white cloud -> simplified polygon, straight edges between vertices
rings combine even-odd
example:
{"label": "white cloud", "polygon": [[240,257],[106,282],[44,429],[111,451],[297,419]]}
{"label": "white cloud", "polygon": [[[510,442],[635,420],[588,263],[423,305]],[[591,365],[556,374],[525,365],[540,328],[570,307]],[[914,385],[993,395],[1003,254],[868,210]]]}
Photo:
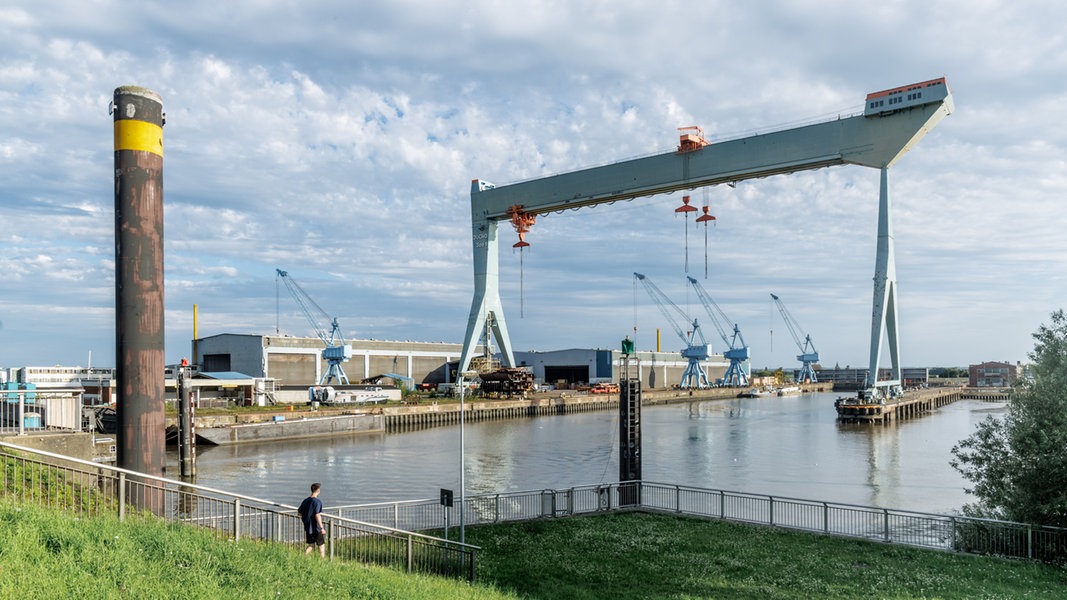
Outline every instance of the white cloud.
{"label": "white cloud", "polygon": [[[28,8],[0,8],[0,274],[6,284],[0,299],[0,365],[76,363],[92,348],[100,364],[113,346],[113,156],[108,103],[116,86],[138,83],[160,92],[164,105],[168,361],[188,353],[192,303],[201,309],[200,333],[271,332],[276,319],[274,268],[287,269],[359,337],[461,341],[472,292],[468,186],[474,177],[500,184],[672,149],[680,126],[702,125],[712,140],[850,111],[869,91],[947,74],[958,108],[891,171],[905,363],[961,365],[988,359],[1024,359],[1032,332],[1066,295],[1060,202],[1067,190],[1065,60],[1061,9],[991,2],[897,2],[869,7],[782,1],[767,5],[612,2],[396,2],[370,6],[331,2],[143,3],[136,13],[117,2],[65,3],[43,0]],[[745,330],[757,365],[791,365],[795,353],[769,306],[769,292],[779,293],[818,343],[827,364],[866,362],[877,209],[877,171],[839,167],[692,193],[696,206],[708,199],[718,220],[708,232],[708,290]],[[501,248],[501,286],[516,348],[611,347],[637,323],[642,332],[665,325],[647,299],[633,293],[632,271],[643,271],[684,299],[685,221],[673,215],[680,193],[539,218],[523,255]],[[689,222],[689,272],[704,276],[704,230]],[[502,223],[502,245],[515,235]],[[42,344],[60,333],[68,344]]]}

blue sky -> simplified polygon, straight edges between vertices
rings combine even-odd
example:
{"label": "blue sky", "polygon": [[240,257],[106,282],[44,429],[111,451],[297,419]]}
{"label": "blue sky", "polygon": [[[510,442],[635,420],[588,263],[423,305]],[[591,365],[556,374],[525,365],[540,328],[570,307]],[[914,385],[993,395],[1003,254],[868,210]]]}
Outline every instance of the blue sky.
{"label": "blue sky", "polygon": [[[1035,329],[1065,303],[1067,250],[1062,203],[1067,194],[1067,7],[1031,2],[665,1],[307,1],[147,2],[37,0],[0,7],[0,366],[49,365],[114,365],[114,214],[112,124],[107,107],[116,86],[141,84],[161,94],[168,120],[164,129],[166,361],[189,355],[194,303],[199,306],[199,333],[312,333],[284,285],[277,296],[275,268],[286,269],[352,338],[461,342],[472,295],[469,186],[475,177],[499,184],[674,149],[678,126],[701,125],[712,140],[859,110],[868,92],[946,75],[957,109],[891,170],[903,362],[905,366],[959,365],[991,360],[1025,361]],[[707,279],[704,230],[689,222],[689,269],[745,334],[756,366],[794,366],[797,349],[769,298],[779,294],[829,365],[867,366],[879,173],[859,167],[837,167],[694,192],[694,204],[710,203],[718,222],[707,230]],[[679,194],[540,217],[521,260],[505,243],[500,254],[503,299],[515,350],[612,347],[637,327],[638,348],[650,348],[660,327],[666,350],[681,346],[631,273],[642,272],[702,321],[715,352],[723,348],[695,297],[684,288],[685,221],[674,214]]]}

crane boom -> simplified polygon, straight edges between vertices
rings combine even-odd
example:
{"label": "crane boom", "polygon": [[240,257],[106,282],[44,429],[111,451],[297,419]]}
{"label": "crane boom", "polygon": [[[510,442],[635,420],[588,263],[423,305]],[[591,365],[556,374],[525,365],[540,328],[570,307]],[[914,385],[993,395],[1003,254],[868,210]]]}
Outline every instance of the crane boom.
{"label": "crane boom", "polygon": [[708,358],[708,346],[699,325],[698,320],[694,318],[692,322],[692,329],[687,332],[680,326],[675,315],[679,315],[684,322],[688,322],[688,316],[651,281],[645,275],[635,272],[634,277],[641,282],[648,293],[665,317],[671,324],[675,332],[687,347],[680,352],[682,356],[688,360],[688,364],[679,384],[681,388],[705,388],[710,386],[706,373],[701,362]]}
{"label": "crane boom", "polygon": [[[318,385],[325,385],[336,379],[338,383],[348,384],[349,380],[342,367],[342,363],[352,357],[352,346],[346,343],[342,335],[337,319],[328,315],[287,272],[280,269],[276,269],[277,278],[281,279],[313,328],[317,337],[324,343],[325,347],[322,352],[322,358],[327,361],[328,368],[320,377]],[[320,318],[331,324],[328,332],[322,324]]]}
{"label": "crane boom", "polygon": [[[802,364],[802,368],[796,373],[795,382],[800,383],[807,381],[817,383],[817,377],[813,367],[819,360],[819,355],[812,342],[810,334],[805,334],[791,314],[777,295],[770,293],[772,298],[779,310],[801,354],[796,357]],[[805,341],[801,342],[801,335],[804,336]]]}
{"label": "crane boom", "polygon": [[688,278],[727,348],[723,354],[730,362],[722,381],[724,386],[747,386],[749,382],[749,349],[744,340],[737,323],[733,323],[732,339],[728,337],[724,324],[728,327],[731,323],[730,319],[696,279],[690,276]]}

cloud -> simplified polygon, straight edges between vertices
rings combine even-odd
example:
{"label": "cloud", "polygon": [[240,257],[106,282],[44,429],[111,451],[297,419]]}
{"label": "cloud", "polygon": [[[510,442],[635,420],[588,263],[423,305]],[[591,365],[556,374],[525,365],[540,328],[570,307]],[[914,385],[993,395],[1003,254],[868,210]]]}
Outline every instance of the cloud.
{"label": "cloud", "polygon": [[[165,257],[168,361],[187,355],[193,303],[201,308],[200,334],[272,332],[280,320],[303,329],[302,316],[276,295],[275,268],[288,270],[356,336],[460,342],[472,296],[469,185],[474,177],[501,184],[674,149],[678,126],[702,125],[712,141],[856,111],[869,91],[947,74],[958,109],[891,170],[904,360],[908,365],[963,364],[1003,358],[1023,359],[1033,331],[1065,295],[1060,201],[1067,187],[1064,73],[1067,60],[1058,9],[981,2],[902,2],[866,7],[838,1],[814,10],[805,2],[775,2],[773,6],[674,2],[394,2],[368,6],[334,2],[144,2],[136,12],[115,1],[72,5],[44,0],[30,8],[0,8],[0,318],[5,324],[0,365],[75,363],[93,348],[101,364],[113,349],[114,228],[111,93],[118,85],[140,84],[160,92],[164,103]],[[685,298],[684,263],[746,332],[756,365],[790,366],[795,355],[770,307],[769,292],[777,292],[812,335],[828,364],[863,364],[868,350],[879,174],[859,167],[839,167],[692,192],[696,206],[708,202],[718,220],[706,230],[673,215],[680,193],[540,217],[521,255],[506,246],[515,234],[501,224],[501,291],[516,348],[612,347],[636,325],[642,333],[667,325],[649,300],[633,292],[632,271],[646,272],[696,314],[703,309]]]}

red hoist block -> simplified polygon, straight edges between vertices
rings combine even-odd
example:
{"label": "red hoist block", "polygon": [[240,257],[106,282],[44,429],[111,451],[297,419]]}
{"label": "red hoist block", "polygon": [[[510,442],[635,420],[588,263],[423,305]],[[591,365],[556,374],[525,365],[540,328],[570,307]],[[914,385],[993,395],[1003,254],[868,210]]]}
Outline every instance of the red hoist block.
{"label": "red hoist block", "polygon": [[717,220],[715,216],[709,214],[709,206],[702,206],[703,214],[696,219],[697,223]]}
{"label": "red hoist block", "polygon": [[680,207],[675,209],[675,213],[685,213],[698,211],[696,207],[690,205],[690,196],[687,195],[682,198],[684,204]]}

